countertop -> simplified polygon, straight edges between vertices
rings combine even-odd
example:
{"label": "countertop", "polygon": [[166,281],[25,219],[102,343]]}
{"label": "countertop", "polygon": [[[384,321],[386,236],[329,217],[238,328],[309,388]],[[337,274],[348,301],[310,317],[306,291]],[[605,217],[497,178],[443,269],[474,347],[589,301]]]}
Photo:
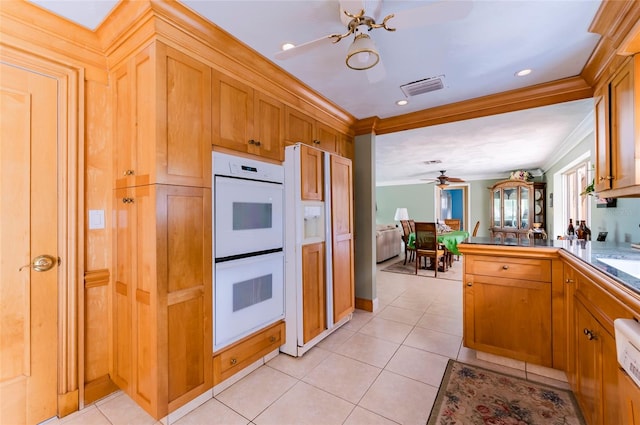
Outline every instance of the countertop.
{"label": "countertop", "polygon": [[615,268],[600,261],[600,259],[620,259],[640,262],[640,250],[632,248],[629,243],[600,242],[596,241],[535,239],[519,241],[516,239],[511,239],[501,240],[488,237],[477,237],[468,239],[458,246],[466,244],[501,246],[513,246],[543,248],[545,247],[554,248],[561,248],[575,257],[585,262],[608,275],[636,293],[640,296],[640,279]]}

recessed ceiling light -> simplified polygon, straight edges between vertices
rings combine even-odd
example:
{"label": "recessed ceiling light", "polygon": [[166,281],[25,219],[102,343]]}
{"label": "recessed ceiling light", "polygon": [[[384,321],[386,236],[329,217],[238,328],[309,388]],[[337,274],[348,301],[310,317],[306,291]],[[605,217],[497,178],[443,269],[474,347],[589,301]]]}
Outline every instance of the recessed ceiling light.
{"label": "recessed ceiling light", "polygon": [[291,43],[285,43],[281,46],[281,50],[284,51],[288,50],[294,47],[295,47],[295,45]]}
{"label": "recessed ceiling light", "polygon": [[524,69],[515,73],[515,76],[522,77],[530,74],[533,71],[530,69]]}
{"label": "recessed ceiling light", "polygon": [[395,103],[399,106],[403,106],[408,104],[408,100],[399,100]]}

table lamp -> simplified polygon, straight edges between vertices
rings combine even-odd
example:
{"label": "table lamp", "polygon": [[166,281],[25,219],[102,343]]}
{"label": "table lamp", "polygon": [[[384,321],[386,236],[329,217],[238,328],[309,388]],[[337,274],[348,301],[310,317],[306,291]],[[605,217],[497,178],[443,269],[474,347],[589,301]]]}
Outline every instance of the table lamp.
{"label": "table lamp", "polygon": [[407,208],[397,208],[395,212],[394,219],[395,221],[408,220],[409,218],[408,212]]}

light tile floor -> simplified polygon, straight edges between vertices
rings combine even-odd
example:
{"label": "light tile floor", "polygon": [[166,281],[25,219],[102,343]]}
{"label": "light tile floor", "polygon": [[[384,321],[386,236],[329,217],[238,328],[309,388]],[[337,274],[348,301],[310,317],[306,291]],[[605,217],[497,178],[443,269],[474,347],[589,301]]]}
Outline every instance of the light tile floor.
{"label": "light tile floor", "polygon": [[[175,425],[202,424],[323,424],[425,424],[428,417],[449,358],[479,365],[536,381],[567,388],[566,382],[540,376],[540,368],[527,369],[526,365],[503,362],[513,367],[500,366],[500,358],[485,361],[477,359],[475,351],[462,347],[462,286],[460,281],[448,280],[445,273],[438,279],[384,272],[376,274],[379,309],[373,313],[356,310],[353,319],[300,358],[280,354],[193,411],[176,421]],[[123,392],[117,392],[82,410],[62,419],[47,422],[67,425],[82,424],[134,424],[157,424]],[[378,270],[398,260],[394,258],[378,265]],[[462,261],[454,263],[454,267],[462,267]],[[550,376],[562,378],[562,373]]]}

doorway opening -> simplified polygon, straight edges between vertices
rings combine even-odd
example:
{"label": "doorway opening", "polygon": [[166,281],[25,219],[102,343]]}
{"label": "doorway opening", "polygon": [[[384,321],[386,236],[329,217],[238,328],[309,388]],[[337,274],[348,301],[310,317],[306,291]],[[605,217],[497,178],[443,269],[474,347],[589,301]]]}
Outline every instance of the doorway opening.
{"label": "doorway opening", "polygon": [[463,230],[471,231],[470,227],[469,204],[469,189],[468,185],[451,185],[444,189],[435,189],[435,216],[438,221],[443,221],[446,219],[460,219],[460,228]]}

